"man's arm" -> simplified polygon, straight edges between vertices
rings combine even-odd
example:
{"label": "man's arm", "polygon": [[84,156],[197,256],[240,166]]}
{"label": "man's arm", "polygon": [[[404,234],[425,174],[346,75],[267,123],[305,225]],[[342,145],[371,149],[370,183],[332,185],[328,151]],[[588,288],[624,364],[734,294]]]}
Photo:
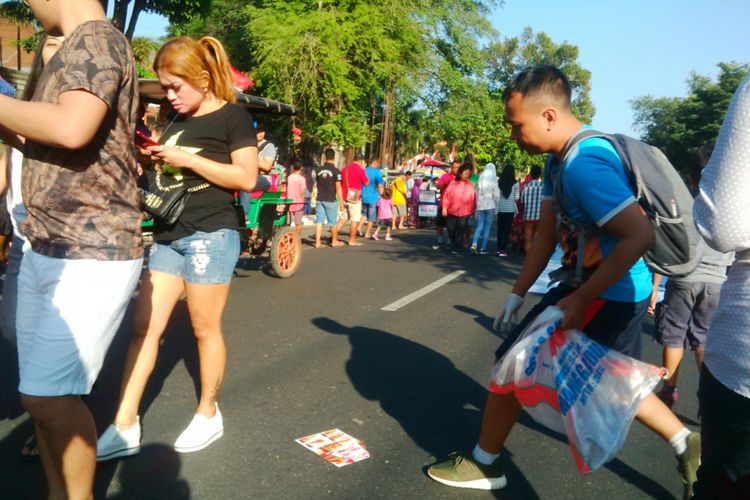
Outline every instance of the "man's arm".
{"label": "man's arm", "polygon": [[341,181],[336,181],[335,188],[340,208],[343,209],[344,205],[344,199],[342,193],[342,185]]}
{"label": "man's arm", "polygon": [[587,280],[573,293],[556,304],[566,313],[562,325],[562,329],[579,328],[583,321],[586,306],[589,302],[614,284],[653,246],[655,239],[653,227],[637,203],[633,202],[605,224],[602,229],[618,240],[616,244],[591,277]]}
{"label": "man's arm", "polygon": [[557,245],[556,222],[556,215],[552,208],[553,204],[553,200],[549,199],[542,200],[541,212],[538,231],[534,238],[534,243],[531,248],[530,252],[526,257],[523,268],[516,281],[511,292],[524,298],[528,290],[539,277],[546,267]]}
{"label": "man's arm", "polygon": [[61,93],[58,104],[22,101],[0,95],[0,124],[10,131],[33,141],[56,147],[68,149],[79,149],[91,142],[99,129],[108,111],[108,105],[97,96],[83,90],[74,90]]}

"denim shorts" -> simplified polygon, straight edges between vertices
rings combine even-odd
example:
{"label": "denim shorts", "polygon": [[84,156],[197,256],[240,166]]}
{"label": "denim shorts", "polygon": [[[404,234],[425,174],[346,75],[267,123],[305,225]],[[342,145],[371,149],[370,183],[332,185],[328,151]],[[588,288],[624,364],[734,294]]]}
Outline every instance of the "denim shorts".
{"label": "denim shorts", "polygon": [[377,203],[362,203],[362,215],[366,218],[368,222],[375,223],[378,221],[377,214]]}
{"label": "denim shorts", "polygon": [[316,224],[322,224],[326,223],[330,227],[335,226],[337,222],[338,202],[335,201],[331,202],[317,201],[316,206]]}
{"label": "denim shorts", "polygon": [[221,229],[210,233],[199,231],[191,235],[169,242],[156,242],[151,246],[149,256],[149,271],[160,272],[180,277],[186,282],[192,284],[225,284],[230,282],[240,253],[239,233],[232,229]]}

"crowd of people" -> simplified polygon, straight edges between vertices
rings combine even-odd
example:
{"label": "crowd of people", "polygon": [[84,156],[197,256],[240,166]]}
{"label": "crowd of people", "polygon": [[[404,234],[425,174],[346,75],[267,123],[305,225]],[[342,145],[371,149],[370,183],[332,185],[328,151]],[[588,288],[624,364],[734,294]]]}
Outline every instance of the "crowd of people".
{"label": "crowd of people", "polygon": [[[223,420],[217,402],[224,377],[226,354],[221,321],[240,247],[234,192],[251,192],[276,158],[247,112],[236,104],[228,57],[218,39],[171,38],[158,52],[153,65],[172,111],[158,141],[137,149],[132,145],[139,113],[136,68],[127,38],[109,23],[98,0],[57,1],[28,0],[47,34],[24,100],[0,96],[0,126],[5,144],[10,145],[9,207],[16,234],[3,293],[2,333],[17,346],[20,400],[34,422],[35,437],[51,498],[91,498],[96,462],[136,454],[141,446],[140,404],[169,317],[178,300],[185,295],[199,355],[201,392],[194,415],[173,446],[182,454],[202,450],[224,434]],[[488,253],[490,229],[497,218],[497,256],[506,256],[515,231],[526,253],[524,265],[493,324],[507,335],[494,355],[500,361],[529,323],[550,304],[563,310],[562,329],[578,328],[594,341],[633,358],[641,357],[641,322],[654,303],[654,279],[642,257],[655,243],[654,229],[637,202],[617,151],[608,140],[594,136],[578,143],[573,154],[562,155],[572,138],[587,128],[571,111],[571,84],[559,68],[538,65],[521,72],[505,90],[505,111],[512,137],[528,153],[548,154],[545,170],[535,166],[520,184],[512,165],[505,165],[499,177],[492,162],[475,174],[471,165],[456,162],[435,182],[439,193],[436,249],[444,245],[452,252]],[[716,253],[707,252],[694,274],[670,282],[659,326],[671,375],[660,392],[643,397],[635,417],[672,447],[688,498],[750,498],[750,336],[748,250],[750,223],[742,210],[750,197],[749,155],[750,147],[750,76],[746,76],[737,92],[701,181],[694,211],[698,230]],[[330,227],[332,247],[345,245],[337,236],[349,222],[347,245],[359,246],[358,235],[375,240],[417,223],[422,180],[403,173],[387,184],[376,159],[357,154],[340,172],[335,165],[335,151],[327,149],[324,163],[315,169],[316,208],[315,246],[321,247],[323,225]],[[476,447],[429,468],[428,476],[445,485],[498,490],[507,484],[500,454],[522,408],[516,396],[491,385]],[[132,338],[127,353],[116,416],[100,437],[82,397],[90,391],[139,281]],[[164,184],[172,176],[192,194],[171,224],[156,217],[146,272],[142,274],[141,195],[138,189],[139,163]],[[702,435],[688,430],[669,408],[676,399],[677,368],[684,348],[700,348]],[[546,267],[558,244],[562,246],[565,272],[583,263],[585,277],[563,272],[560,283],[548,291],[519,324],[513,324],[528,291]],[[310,185],[298,163],[287,180],[291,219],[300,228]],[[561,207],[571,220],[590,229],[581,234],[573,225],[558,224]]]}

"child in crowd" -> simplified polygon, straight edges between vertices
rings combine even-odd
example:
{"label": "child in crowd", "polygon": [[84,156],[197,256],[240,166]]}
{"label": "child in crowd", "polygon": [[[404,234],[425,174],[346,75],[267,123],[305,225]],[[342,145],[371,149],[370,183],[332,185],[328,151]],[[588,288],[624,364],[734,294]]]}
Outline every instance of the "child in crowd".
{"label": "child in crowd", "polygon": [[302,172],[303,167],[301,161],[295,160],[292,166],[292,173],[287,180],[287,197],[291,199],[293,203],[289,207],[289,212],[290,222],[293,221],[295,225],[295,229],[299,237],[301,237],[303,223],[302,219],[305,205],[305,192],[307,188],[306,180]]}
{"label": "child in crowd", "polygon": [[392,240],[391,235],[391,228],[393,217],[393,211],[392,192],[390,188],[385,188],[383,194],[377,203],[378,219],[378,226],[376,230],[372,235],[372,239],[378,240],[378,234],[381,226],[385,226],[386,230],[386,235],[385,240],[388,241]]}

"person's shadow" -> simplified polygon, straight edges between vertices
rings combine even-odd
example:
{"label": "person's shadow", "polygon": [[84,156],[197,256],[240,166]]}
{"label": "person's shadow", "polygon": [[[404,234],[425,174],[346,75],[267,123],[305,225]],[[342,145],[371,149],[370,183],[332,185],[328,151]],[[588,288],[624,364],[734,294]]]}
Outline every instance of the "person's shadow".
{"label": "person's shadow", "polygon": [[[316,327],[331,334],[347,336],[353,349],[345,369],[355,389],[366,399],[379,402],[383,411],[397,421],[415,444],[440,461],[445,460],[450,452],[464,449],[467,445],[475,443],[481,422],[481,414],[488,391],[473,379],[456,368],[451,360],[436,351],[410,340],[379,330],[360,326],[348,327],[330,318],[318,317],[311,321]],[[509,458],[503,463],[513,479],[502,493],[511,498],[532,498],[538,496]]]}
{"label": "person's shadow", "polygon": [[[191,497],[189,483],[180,477],[181,461],[177,452],[171,447],[160,444],[145,445],[138,456],[138,460],[124,460],[118,474],[119,492],[110,498],[120,500],[131,499],[158,498],[181,500],[186,500]],[[98,491],[94,493],[96,498],[105,498],[106,492]]]}

